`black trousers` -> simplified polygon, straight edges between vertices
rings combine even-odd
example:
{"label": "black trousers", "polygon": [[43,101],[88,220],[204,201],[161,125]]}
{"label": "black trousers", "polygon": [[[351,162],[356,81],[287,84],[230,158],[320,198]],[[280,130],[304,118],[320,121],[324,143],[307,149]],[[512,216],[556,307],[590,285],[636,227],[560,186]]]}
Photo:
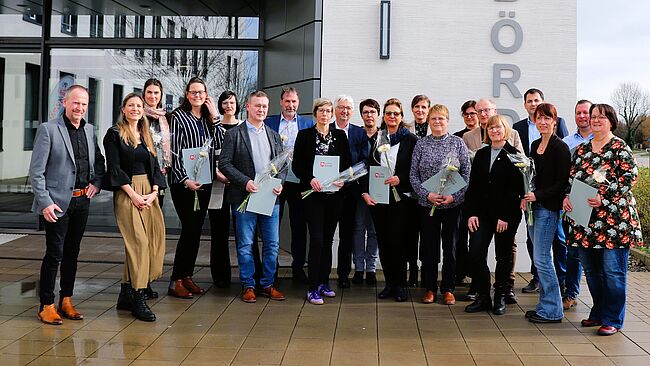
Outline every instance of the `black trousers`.
{"label": "black trousers", "polygon": [[467,222],[467,218],[462,208],[463,204],[460,204],[461,208],[459,224],[458,237],[456,248],[456,272],[455,277],[457,282],[464,279],[466,276],[472,277],[470,271],[471,267],[470,263],[471,259],[469,254],[468,241],[469,232]]}
{"label": "black trousers", "polygon": [[418,269],[418,262],[419,252],[418,248],[421,237],[421,219],[419,210],[417,200],[409,198],[402,198],[404,208],[404,216],[403,225],[405,226],[404,239],[405,252],[409,269]]}
{"label": "black trousers", "polygon": [[336,228],[343,205],[343,195],[340,191],[336,193],[313,193],[305,199],[305,205],[310,208],[306,211],[306,217],[309,234],[308,272],[309,288],[312,291],[317,289],[318,285],[328,283],[332,264],[332,249],[333,239]]}
{"label": "black trousers", "polygon": [[45,221],[46,245],[46,250],[41,266],[39,295],[41,304],[49,305],[54,303],[54,290],[56,283],[56,277],[60,267],[60,297],[68,297],[73,295],[74,286],[77,269],[77,262],[81,240],[85,231],[89,211],[90,199],[84,196],[71,199],[70,205],[64,215],[53,223]]}
{"label": "black trousers", "polygon": [[455,271],[456,259],[455,254],[458,235],[458,228],[460,216],[460,209],[458,206],[445,209],[436,208],[433,216],[429,216],[430,208],[420,207],[422,230],[421,254],[422,268],[422,277],[423,287],[435,293],[438,289],[437,278],[438,280],[438,263],[440,263],[440,250],[442,241],[442,278],[440,286],[440,292],[444,294],[446,292],[453,292],[455,287]]}
{"label": "black trousers", "polygon": [[381,204],[370,207],[370,212],[372,216],[376,231],[379,250],[379,255],[387,286],[407,287],[407,254],[409,247],[404,244],[404,238],[407,231],[405,222],[410,200],[403,199],[399,202],[395,202],[391,196],[389,205]]}
{"label": "black trousers", "polygon": [[285,182],[282,193],[280,197],[280,219],[281,221],[284,213],[284,202],[287,202],[289,209],[289,215],[291,234],[291,241],[292,267],[294,270],[298,269],[302,270],[306,262],[307,234],[307,224],[305,216],[305,203],[301,196],[301,190],[299,185],[295,183]]}
{"label": "black trousers", "polygon": [[479,228],[474,232],[470,234],[470,251],[471,265],[473,269],[473,281],[477,287],[479,294],[483,296],[489,296],[490,292],[490,271],[487,262],[488,249],[493,236],[495,243],[495,254],[496,258],[495,277],[495,293],[504,294],[513,289],[515,277],[512,271],[514,254],[516,256],[516,247],[515,236],[519,225],[520,219],[508,223],[508,227],[506,231],[501,233],[496,232],[497,219],[489,217],[479,217]]}
{"label": "black trousers", "polygon": [[231,267],[229,247],[230,221],[230,211],[227,207],[228,205],[224,203],[224,207],[220,209],[209,209],[208,212],[210,223],[211,240],[210,257],[210,264],[211,274],[213,282],[231,283]]}
{"label": "black trousers", "polygon": [[340,193],[342,196],[342,210],[339,222],[339,241],[337,257],[338,262],[337,269],[337,275],[340,277],[348,277],[352,268],[352,253],[354,249],[354,227],[357,201],[360,193],[355,185],[357,183],[352,183],[352,185],[344,187]]}
{"label": "black trousers", "polygon": [[184,187],[181,183],[171,185],[170,190],[173,203],[181,224],[181,233],[176,248],[171,279],[173,281],[189,276],[193,275],[199,248],[202,228],[207,212],[211,191],[211,184],[203,185],[201,190],[197,191],[199,202],[199,210],[194,212],[194,191]]}

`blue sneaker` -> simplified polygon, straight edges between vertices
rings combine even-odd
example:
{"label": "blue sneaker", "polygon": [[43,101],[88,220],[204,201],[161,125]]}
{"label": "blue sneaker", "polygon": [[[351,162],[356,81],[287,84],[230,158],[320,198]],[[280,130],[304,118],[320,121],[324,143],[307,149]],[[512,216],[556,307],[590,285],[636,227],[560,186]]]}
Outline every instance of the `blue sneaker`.
{"label": "blue sneaker", "polygon": [[329,288],[327,284],[322,284],[318,286],[318,293],[323,296],[331,298],[336,296],[336,292]]}
{"label": "blue sneaker", "polygon": [[318,292],[319,291],[308,291],[307,294],[307,300],[312,304],[316,305],[320,305],[324,304],[324,302],[322,298],[320,296]]}

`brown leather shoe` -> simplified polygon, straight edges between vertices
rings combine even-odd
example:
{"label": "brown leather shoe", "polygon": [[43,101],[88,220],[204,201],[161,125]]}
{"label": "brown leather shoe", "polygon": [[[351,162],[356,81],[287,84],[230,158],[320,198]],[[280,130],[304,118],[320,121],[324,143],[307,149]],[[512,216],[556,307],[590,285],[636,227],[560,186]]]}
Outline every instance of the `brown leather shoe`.
{"label": "brown leather shoe", "polygon": [[47,324],[57,325],[61,325],[63,322],[61,317],[58,313],[56,309],[54,303],[49,305],[41,305],[40,311],[38,313],[38,319],[43,322]]}
{"label": "brown leather shoe", "polygon": [[272,286],[271,287],[265,288],[262,293],[265,296],[270,298],[271,300],[282,301],[286,299],[285,295],[281,292]]}
{"label": "brown leather shoe", "polygon": [[564,297],[562,301],[564,310],[567,310],[577,305],[577,303],[576,299],[566,296],[568,297]]}
{"label": "brown leather shoe", "polygon": [[587,319],[583,319],[581,322],[581,326],[584,327],[593,327],[602,325],[602,322],[599,320]]}
{"label": "brown leather shoe", "polygon": [[83,320],[83,315],[76,310],[72,303],[72,297],[64,297],[60,299],[58,312],[64,317],[68,319],[75,320]]}
{"label": "brown leather shoe", "polygon": [[245,302],[248,303],[255,303],[256,301],[256,296],[253,288],[247,288],[242,291],[241,299]]}
{"label": "brown leather shoe", "polygon": [[456,301],[454,296],[453,293],[449,292],[445,292],[443,300],[443,304],[446,305],[454,305]]}
{"label": "brown leather shoe", "polygon": [[421,300],[423,304],[429,304],[435,302],[435,296],[434,292],[429,290],[425,293]]}
{"label": "brown leather shoe", "polygon": [[193,298],[193,294],[183,285],[183,280],[179,279],[179,280],[172,281],[169,288],[168,289],[168,295],[179,298],[187,299],[191,299]]}
{"label": "brown leather shoe", "polygon": [[205,289],[204,289],[200,287],[194,282],[192,278],[188,276],[182,279],[182,283],[185,288],[193,294],[202,295],[206,292]]}

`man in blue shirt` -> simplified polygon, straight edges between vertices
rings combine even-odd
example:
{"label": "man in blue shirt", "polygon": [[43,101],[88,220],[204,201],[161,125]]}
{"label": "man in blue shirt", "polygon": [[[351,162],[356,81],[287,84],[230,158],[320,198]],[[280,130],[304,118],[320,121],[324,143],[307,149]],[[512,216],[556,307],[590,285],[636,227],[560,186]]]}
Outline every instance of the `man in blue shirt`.
{"label": "man in blue shirt", "polygon": [[[283,215],[285,201],[288,203],[291,234],[292,274],[294,280],[301,283],[307,283],[307,277],[303,268],[306,261],[307,229],[304,204],[300,194],[299,182],[291,170],[288,173],[280,199],[280,219]],[[312,119],[303,117],[297,113],[300,102],[298,92],[294,87],[283,87],[280,96],[281,115],[266,118],[265,124],[272,129],[280,134],[285,149],[293,149],[298,131],[304,129],[312,127],[314,123]]]}
{"label": "man in blue shirt", "polygon": [[[577,247],[567,247],[566,272],[565,283],[566,289],[563,298],[563,307],[566,311],[577,304],[576,299],[579,293],[582,268]],[[563,140],[568,146],[571,151],[572,155],[578,145],[590,141],[593,137],[590,124],[589,110],[592,104],[590,101],[583,99],[578,101],[575,107],[575,119],[577,130],[574,134],[566,136]],[[564,232],[568,229],[562,220],[562,240],[564,237]]]}

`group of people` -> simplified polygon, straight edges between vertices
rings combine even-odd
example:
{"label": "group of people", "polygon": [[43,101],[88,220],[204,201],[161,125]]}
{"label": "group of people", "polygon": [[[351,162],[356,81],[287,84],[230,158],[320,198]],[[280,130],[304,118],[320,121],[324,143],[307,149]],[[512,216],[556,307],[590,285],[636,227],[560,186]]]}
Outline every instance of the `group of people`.
{"label": "group of people", "polygon": [[[379,256],[386,281],[377,298],[407,301],[410,287],[423,287],[421,302],[455,304],[455,286],[471,276],[467,313],[490,310],[499,315],[518,300],[514,292],[516,250],[515,233],[525,215],[532,277],[524,292],[540,291],[537,307],[525,314],[532,323],[561,322],[564,310],[576,305],[582,267],[595,305],[582,326],[599,326],[598,335],[615,334],[623,325],[628,249],[642,241],[632,188],[638,174],[633,154],[626,143],[612,134],[618,123],[613,107],[581,100],[575,106],[576,133],[569,135],[564,121],[538,88],[527,90],[523,101],[529,117],[511,126],[491,99],[468,100],[460,109],[466,128],[453,134],[448,133],[449,108],[416,94],[411,103],[414,121],[406,122],[402,102],[392,97],[381,106],[377,100],[365,99],[359,105],[363,128],[350,123],[355,106],[351,96],[314,100],[311,119],[298,115],[299,97],[296,88],[284,87],[280,95],[281,115],[268,118],[269,96],[261,90],[246,96],[246,121],[236,119],[241,109],[235,93],[225,90],[214,102],[204,81],[195,77],[186,85],[183,103],[170,114],[160,107],[164,86],[156,79],[146,81],[142,95],[131,93],[123,99],[119,121],[104,136],[106,167],[92,127],[83,119],[89,96],[84,86],[72,85],[63,99],[63,116],[38,127],[30,171],[35,197],[34,210],[44,216],[47,248],[41,271],[39,319],[48,324],[62,324],[62,318],[82,319],[72,302],[76,262],[88,212],[89,200],[101,189],[114,190],[114,211],[125,245],[124,273],[117,307],[146,322],[157,319],[145,300],[158,297],[149,284],[161,276],[165,249],[165,230],[161,207],[167,190],[182,224],[167,295],[186,299],[206,292],[192,279],[204,220],[209,215],[211,238],[210,263],[213,282],[218,287],[230,287],[231,275],[228,241],[231,217],[234,226],[243,302],[255,302],[258,294],[280,301],[286,297],[277,287],[279,226],[285,201],[289,209],[293,279],[307,286],[306,300],[314,305],[337,295],[330,285],[333,238],[339,226],[337,284],[340,289],[363,283],[376,285],[376,260]],[[314,162],[334,158],[341,173],[360,165],[386,167],[389,173],[383,183],[391,188],[387,203],[379,203],[372,194],[370,178],[326,181],[318,178]],[[269,214],[245,210],[249,196],[263,189],[257,177],[267,173],[269,165],[289,150],[293,158],[285,169],[275,169],[273,175],[282,181],[271,191],[277,198]],[[585,202],[570,202],[571,180],[581,180],[594,186],[599,193]],[[188,167],[184,154],[189,148],[208,161],[211,182],[199,182],[196,166]],[[594,208],[587,228],[565,215],[577,204]],[[487,254],[493,238],[496,256],[494,300],[492,296]],[[62,271],[59,307],[54,307],[54,287],[59,263]],[[448,194],[444,186],[452,172],[462,179],[459,188]],[[437,190],[427,188],[433,176],[443,174]],[[521,170],[533,166],[535,172],[530,182]],[[442,261],[442,278],[438,281],[438,265]]]}

